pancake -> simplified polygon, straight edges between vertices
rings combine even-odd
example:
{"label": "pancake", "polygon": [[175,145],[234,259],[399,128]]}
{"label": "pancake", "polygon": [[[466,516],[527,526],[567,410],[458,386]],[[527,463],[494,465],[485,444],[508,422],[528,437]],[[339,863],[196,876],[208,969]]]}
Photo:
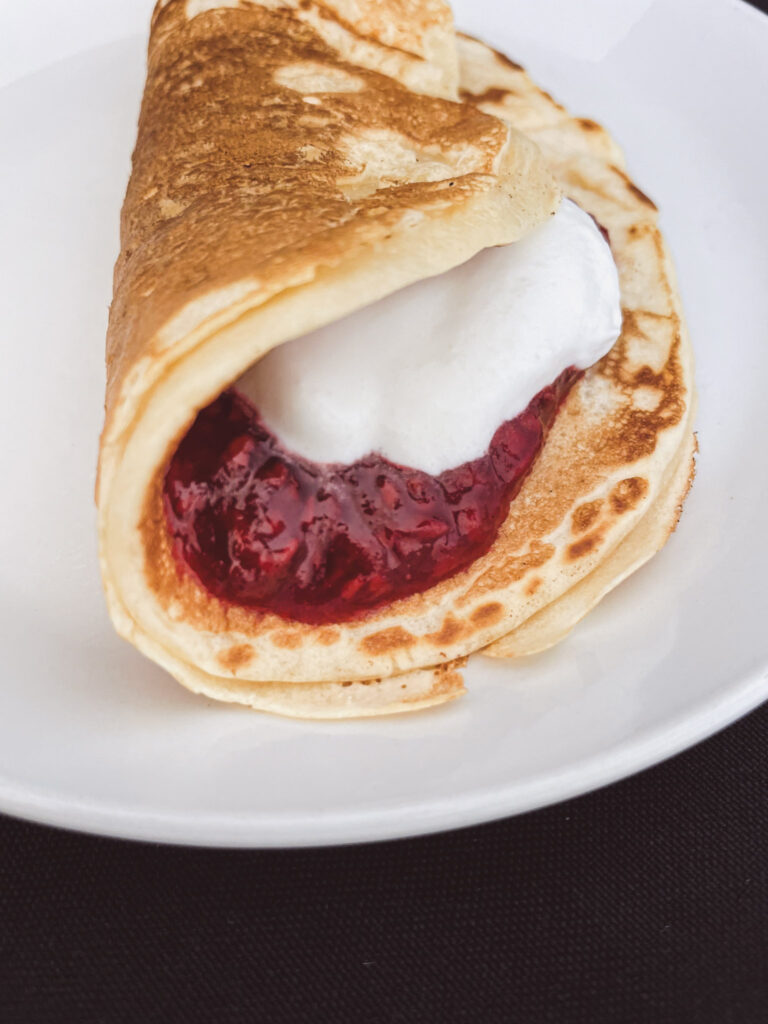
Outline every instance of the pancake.
{"label": "pancake", "polygon": [[[466,655],[483,648],[498,656],[523,652],[566,630],[646,553],[658,548],[660,531],[639,529],[653,508],[670,530],[691,472],[692,354],[655,208],[626,175],[620,150],[594,122],[571,117],[509,60],[466,36],[458,39],[463,104],[449,101],[452,60],[444,57],[446,7],[435,3],[429,56],[423,19],[402,17],[398,43],[368,23],[365,39],[329,5],[322,5],[322,32],[304,15],[321,7],[248,5],[204,10],[172,0],[156,8],[134,168],[123,210],[122,243],[109,328],[107,405],[98,490],[101,565],[110,612],[118,631],[192,690],[283,714],[326,718],[405,711],[450,700],[464,692],[459,669]],[[418,280],[457,265],[482,248],[519,239],[556,209],[560,194],[546,167],[550,164],[562,188],[607,229],[619,272],[625,321],[613,350],[574,386],[490,550],[463,572],[354,621],[315,626],[219,601],[175,565],[162,508],[164,468],[197,413],[271,348]],[[623,562],[618,553],[634,539],[637,553]],[[519,642],[526,622],[539,639]],[[423,5],[392,5],[404,14]],[[541,151],[509,124],[533,136]]]}

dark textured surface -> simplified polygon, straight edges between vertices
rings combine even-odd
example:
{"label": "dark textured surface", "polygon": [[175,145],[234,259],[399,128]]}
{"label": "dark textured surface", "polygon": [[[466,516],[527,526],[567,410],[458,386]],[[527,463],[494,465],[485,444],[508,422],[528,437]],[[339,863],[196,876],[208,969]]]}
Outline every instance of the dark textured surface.
{"label": "dark textured surface", "polygon": [[5,819],[0,822],[0,1020],[5,1024],[70,1021],[351,1022],[616,1022],[620,1024],[764,1024],[768,1010],[768,704],[725,732],[666,764],[600,792],[525,816],[450,834],[386,844],[318,850],[257,852],[157,847],[75,835]]}

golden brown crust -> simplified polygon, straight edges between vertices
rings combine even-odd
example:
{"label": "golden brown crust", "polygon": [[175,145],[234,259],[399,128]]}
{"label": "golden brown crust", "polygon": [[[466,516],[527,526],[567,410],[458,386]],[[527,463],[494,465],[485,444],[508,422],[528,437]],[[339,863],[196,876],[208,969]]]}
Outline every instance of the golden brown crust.
{"label": "golden brown crust", "polygon": [[698,447],[695,435],[691,433],[684,438],[679,451],[667,471],[657,498],[630,533],[598,567],[559,598],[522,623],[519,627],[485,648],[482,653],[497,658],[517,658],[539,653],[564,639],[575,625],[609,592],[662,548],[676,527],[695,472],[695,455]]}
{"label": "golden brown crust", "polygon": [[[276,686],[325,687],[300,680],[322,679],[360,696],[405,672],[409,691],[434,696],[435,660],[448,663],[501,637],[556,600],[608,558],[656,499],[665,471],[689,425],[692,387],[690,354],[669,259],[657,225],[655,207],[624,173],[621,152],[604,130],[587,118],[573,119],[514,63],[465,38],[461,43],[463,93],[487,112],[520,124],[538,142],[568,192],[608,229],[621,280],[625,324],[617,346],[574,388],[490,552],[467,571],[431,589],[339,627],[314,627],[218,602],[178,569],[170,552],[162,510],[162,477],[178,435],[168,442],[146,490],[139,524],[145,585],[155,602],[145,628],[124,620],[119,628],[187,684],[219,696],[228,691],[223,671],[237,677],[237,693],[244,694],[251,680],[260,700],[274,700]],[[284,197],[308,204],[311,245],[294,226],[281,232],[288,207],[273,208],[275,166],[257,167],[271,191],[250,197],[237,124],[250,122],[251,108],[221,93],[220,106],[235,158],[213,174],[204,164],[196,198],[180,212],[186,186],[184,159],[162,171],[167,191],[152,193],[151,173],[162,156],[150,131],[159,115],[146,100],[140,146],[156,149],[146,157],[148,180],[128,194],[131,202],[150,191],[155,213],[137,214],[136,231],[146,233],[146,273],[163,291],[139,328],[115,319],[117,347],[131,352],[131,329],[151,353],[153,373],[162,354],[166,320],[207,289],[236,283],[262,250],[245,216],[263,204],[265,261],[257,264],[260,279],[274,272],[277,289],[316,252],[322,266],[332,266],[357,245],[385,237],[405,209],[424,211],[458,199],[459,206],[488,186],[489,170],[499,155],[498,123],[443,101],[418,97],[366,70],[339,60],[311,27],[282,13],[292,24],[277,43],[265,95],[276,95],[278,112],[289,81],[302,87],[322,73],[347,91],[311,96],[319,100],[307,115],[301,98],[284,100],[301,123],[296,137],[258,108],[259,130],[276,136],[273,148],[288,168],[312,174],[318,197],[309,196],[297,174],[289,174]],[[386,209],[369,193],[370,173],[350,159],[360,138],[370,142],[370,123],[408,138],[428,162],[461,152],[485,170],[468,172],[460,157],[447,180],[389,183]],[[248,10],[212,12],[174,30],[217,41],[205,66],[212,96],[219,97],[216,75],[245,61],[251,75],[264,77],[263,64],[228,48],[247,24],[262,40],[279,31],[274,12]],[[156,78],[147,84],[162,111],[177,110],[179,83],[198,73],[197,66],[169,76],[160,59]],[[212,131],[221,150],[227,138],[201,107],[201,140]],[[130,274],[118,282],[131,298],[143,297]],[[220,242],[230,257],[206,262],[206,251]],[[218,174],[231,175],[238,184],[232,195],[218,186]],[[143,354],[139,345],[127,358],[133,373]],[[191,236],[173,224],[187,217]],[[175,270],[170,255],[180,256],[182,269]],[[185,34],[184,53],[197,41]],[[278,678],[296,683],[255,682]],[[147,602],[134,605],[144,616]]]}
{"label": "golden brown crust", "polygon": [[[395,80],[348,63],[313,30],[287,11],[251,6],[209,11],[187,21],[183,0],[172,0],[156,14],[131,177],[121,218],[121,253],[116,266],[107,348],[107,425],[127,374],[143,356],[163,351],[162,328],[181,310],[214,287],[219,291],[245,278],[257,278],[265,289],[307,266],[308,253],[316,265],[333,265],[355,245],[386,233],[406,212],[443,206],[448,188],[454,206],[485,189],[507,135],[503,123],[472,106],[414,94]],[[408,180],[392,180],[384,201],[380,191],[350,199],[339,184],[365,177],[366,161],[400,142],[418,172]],[[307,70],[291,87],[291,72]],[[419,180],[418,163],[424,164],[423,176],[439,180]],[[313,81],[326,89],[307,90]],[[387,184],[386,171],[375,184]]]}

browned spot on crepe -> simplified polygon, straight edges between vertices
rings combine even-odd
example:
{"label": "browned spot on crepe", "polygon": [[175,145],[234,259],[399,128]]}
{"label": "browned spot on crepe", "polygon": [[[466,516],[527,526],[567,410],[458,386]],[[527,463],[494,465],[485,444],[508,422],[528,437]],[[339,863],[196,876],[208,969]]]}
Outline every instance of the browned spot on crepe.
{"label": "browned spot on crepe", "polygon": [[542,544],[534,543],[528,553],[521,555],[515,555],[504,558],[498,565],[494,565],[478,578],[464,597],[456,603],[463,604],[475,598],[480,594],[512,582],[516,582],[520,580],[532,569],[538,568],[545,564],[555,553],[555,547],[550,544]]}
{"label": "browned spot on crepe", "polygon": [[364,638],[359,646],[366,653],[377,655],[387,653],[411,646],[414,641],[413,634],[401,627],[396,626],[372,634]]}
{"label": "browned spot on crepe", "polygon": [[479,105],[483,103],[501,103],[511,92],[510,88],[490,87],[480,93],[473,93],[469,90],[465,89],[460,89],[460,97],[463,99]]}
{"label": "browned spot on crepe", "polygon": [[636,506],[648,492],[648,481],[641,477],[631,477],[621,481],[615,486],[610,495],[611,506],[616,513],[620,515]]}
{"label": "browned spot on crepe", "polygon": [[301,633],[297,631],[291,630],[289,631],[273,632],[271,636],[272,643],[277,647],[290,650],[295,650],[301,646],[303,639]]}
{"label": "browned spot on crepe", "polygon": [[592,552],[599,544],[603,540],[603,535],[602,531],[594,531],[569,546],[566,553],[566,559],[575,561]]}
{"label": "browned spot on crepe", "polygon": [[233,672],[243,665],[247,663],[252,659],[254,652],[252,647],[248,644],[239,644],[231,647],[217,656],[217,660],[225,670]]}
{"label": "browned spot on crepe", "polygon": [[541,585],[543,581],[540,577],[534,577],[525,585],[525,591],[526,595],[530,596],[534,595]]}
{"label": "browned spot on crepe", "polygon": [[574,511],[572,517],[572,532],[576,534],[582,533],[591,528],[594,524],[599,516],[603,503],[601,498],[593,501],[581,504]]}
{"label": "browned spot on crepe", "polygon": [[471,617],[472,622],[479,626],[489,626],[499,620],[503,613],[503,606],[498,602],[491,602],[480,606],[472,612]]}
{"label": "browned spot on crepe", "polygon": [[439,631],[425,635],[424,639],[437,646],[441,646],[448,645],[455,642],[466,633],[466,625],[450,614],[445,618]]}

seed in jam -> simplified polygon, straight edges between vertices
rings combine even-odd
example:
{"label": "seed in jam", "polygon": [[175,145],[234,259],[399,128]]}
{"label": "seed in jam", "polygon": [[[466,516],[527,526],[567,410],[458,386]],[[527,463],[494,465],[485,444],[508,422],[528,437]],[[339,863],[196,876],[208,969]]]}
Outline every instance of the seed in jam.
{"label": "seed in jam", "polygon": [[468,567],[490,548],[514,498],[532,466],[558,410],[581,371],[571,367],[535,396],[523,413],[501,425],[484,456],[435,476],[395,464],[373,453],[349,465],[319,464],[287,451],[263,423],[257,411],[242,394],[231,388],[200,412],[172,458],[164,481],[164,508],[175,560],[220,600],[315,624],[344,621],[428,588]]}

